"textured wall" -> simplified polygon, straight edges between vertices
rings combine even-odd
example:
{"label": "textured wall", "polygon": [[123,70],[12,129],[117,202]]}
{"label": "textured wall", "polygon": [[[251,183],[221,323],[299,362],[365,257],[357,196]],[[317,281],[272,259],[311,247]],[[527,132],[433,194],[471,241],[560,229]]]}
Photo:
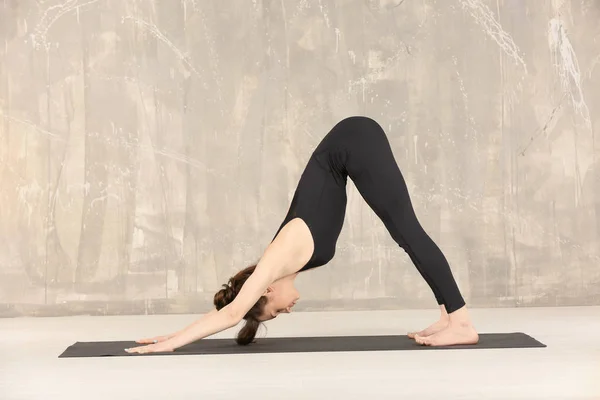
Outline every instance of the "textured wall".
{"label": "textured wall", "polygon": [[[229,275],[258,259],[285,215],[293,190],[312,149],[337,121],[349,115],[366,115],[378,120],[388,133],[399,164],[406,176],[420,220],[447,256],[470,306],[600,304],[600,34],[600,2],[596,0],[549,1],[495,0],[317,0],[313,1],[123,0],[3,0],[0,9],[0,315],[51,315],[79,313],[193,312],[207,310],[214,292]],[[435,306],[434,299],[404,252],[398,248],[350,182],[347,217],[334,262],[298,277],[298,285],[303,297],[297,309]]]}

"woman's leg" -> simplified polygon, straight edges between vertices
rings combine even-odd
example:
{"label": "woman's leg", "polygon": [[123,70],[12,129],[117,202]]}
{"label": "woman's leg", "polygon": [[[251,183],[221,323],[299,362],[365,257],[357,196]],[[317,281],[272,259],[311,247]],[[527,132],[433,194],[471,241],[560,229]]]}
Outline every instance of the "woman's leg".
{"label": "woman's leg", "polygon": [[[350,117],[339,122],[329,133],[326,138],[322,141],[320,146],[328,145],[335,146],[341,143],[346,147],[351,147],[363,146],[361,142],[362,138],[367,138],[374,129],[380,130],[379,126],[372,120],[361,117]],[[350,177],[356,182],[358,175],[363,175],[358,184],[358,189],[371,208],[375,209],[376,205],[370,202],[372,190],[367,189],[365,193],[361,190],[368,186],[365,175],[360,170],[363,164],[354,162],[354,165],[346,166],[347,171]],[[409,251],[407,253],[413,263],[432,291],[438,305],[444,310],[444,301],[443,297],[427,272],[422,266],[422,262],[416,258],[415,252]],[[400,174],[401,184],[399,189],[404,191],[401,195],[411,208],[407,190],[401,175]],[[392,231],[386,223],[386,226],[397,243],[399,242],[396,228]],[[356,155],[358,151],[346,149],[352,154]],[[438,258],[441,252],[437,249]],[[379,135],[379,132],[375,132],[374,136]],[[386,194],[381,197],[387,197],[387,192]]]}
{"label": "woman's leg", "polygon": [[[392,237],[407,253],[434,293],[441,307],[442,317],[431,329],[420,332],[415,338],[425,344],[443,345],[476,342],[478,338],[469,320],[464,301],[447,261],[442,252],[421,226],[413,209],[406,184],[393,155],[389,142],[382,128],[372,119],[361,117],[346,119],[343,125],[348,132],[346,139],[349,152],[347,166],[348,174],[367,203],[381,219]],[[421,340],[423,334],[430,334],[425,341]],[[443,317],[446,310],[448,318]]]}

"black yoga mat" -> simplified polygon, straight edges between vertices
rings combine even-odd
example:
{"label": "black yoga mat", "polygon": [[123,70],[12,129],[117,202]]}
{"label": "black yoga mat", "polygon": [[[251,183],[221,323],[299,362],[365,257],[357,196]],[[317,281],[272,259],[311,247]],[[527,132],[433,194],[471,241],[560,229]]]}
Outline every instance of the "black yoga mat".
{"label": "black yoga mat", "polygon": [[481,333],[479,343],[475,345],[460,345],[440,347],[421,346],[411,339],[404,335],[374,336],[345,336],[311,337],[262,338],[258,338],[256,342],[246,346],[237,345],[233,339],[204,339],[181,347],[172,352],[138,354],[134,353],[127,353],[124,349],[141,345],[131,341],[81,342],[77,342],[66,349],[58,358],[81,357],[126,356],[214,354],[282,353],[309,352],[334,352],[420,350],[461,349],[489,349],[546,347],[546,345],[523,333]]}

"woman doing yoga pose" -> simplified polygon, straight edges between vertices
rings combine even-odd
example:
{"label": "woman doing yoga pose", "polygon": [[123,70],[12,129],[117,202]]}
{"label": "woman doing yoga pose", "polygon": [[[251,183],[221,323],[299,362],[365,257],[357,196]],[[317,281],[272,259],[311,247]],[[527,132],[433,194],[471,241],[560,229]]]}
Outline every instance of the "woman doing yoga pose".
{"label": "woman doing yoga pose", "polygon": [[301,176],[286,217],[258,263],[239,272],[214,296],[215,309],[181,331],[169,335],[137,341],[148,345],[136,347],[126,351],[141,353],[170,351],[187,344],[235,326],[244,319],[246,323],[237,335],[237,343],[244,345],[253,342],[260,323],[274,318],[281,313],[289,313],[300,296],[293,283],[299,272],[327,264],[334,257],[336,244],[344,222],[347,201],[346,192],[347,177],[351,178],[362,197],[384,224],[393,239],[408,255],[433,292],[441,311],[440,319],[424,330],[409,334],[418,344],[436,346],[478,343],[478,335],[472,324],[463,298],[444,255],[420,225],[413,209],[405,181],[396,162],[386,135],[380,125],[370,118],[357,116],[344,119],[335,125],[316,148]]}

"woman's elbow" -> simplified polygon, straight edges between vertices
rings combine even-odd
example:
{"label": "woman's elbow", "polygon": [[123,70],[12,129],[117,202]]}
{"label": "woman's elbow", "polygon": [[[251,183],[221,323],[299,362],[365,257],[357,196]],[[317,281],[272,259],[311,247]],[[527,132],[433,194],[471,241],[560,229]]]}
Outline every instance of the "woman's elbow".
{"label": "woman's elbow", "polygon": [[232,303],[232,304],[228,305],[222,309],[221,310],[225,315],[229,324],[232,326],[234,326],[241,322],[244,316],[241,310]]}

